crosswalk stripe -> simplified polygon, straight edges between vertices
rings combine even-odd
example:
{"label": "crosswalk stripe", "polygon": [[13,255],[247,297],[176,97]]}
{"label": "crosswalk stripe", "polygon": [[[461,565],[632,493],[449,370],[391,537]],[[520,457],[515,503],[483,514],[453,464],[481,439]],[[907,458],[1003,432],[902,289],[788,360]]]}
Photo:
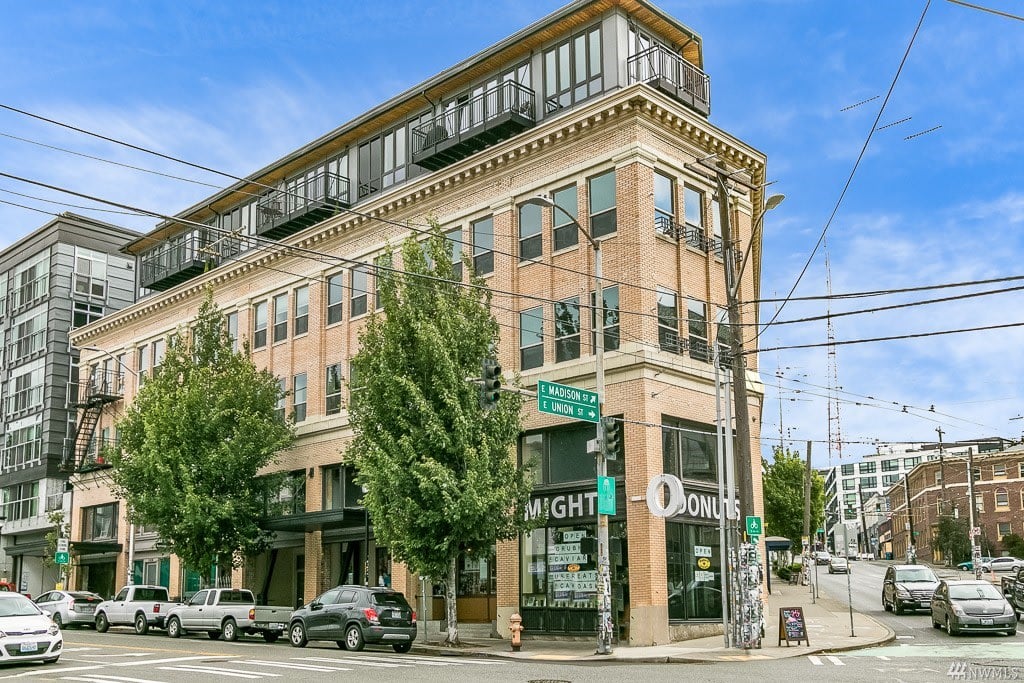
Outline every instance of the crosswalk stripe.
{"label": "crosswalk stripe", "polygon": [[102,682],[107,683],[163,683],[149,679],[142,679],[138,678],[117,676],[109,674],[88,674],[81,677],[64,677],[64,680],[89,681],[96,683]]}
{"label": "crosswalk stripe", "polygon": [[194,673],[207,673],[238,678],[253,679],[257,679],[266,676],[279,677],[281,674],[271,673],[255,674],[251,672],[227,669],[216,667],[206,667],[194,665],[181,665],[183,666],[160,667],[161,670],[180,671]]}
{"label": "crosswalk stripe", "polygon": [[823,665],[823,663],[818,656],[811,655],[806,656],[814,666],[819,666]]}
{"label": "crosswalk stripe", "polygon": [[846,664],[839,659],[840,658],[833,656],[829,655],[825,657],[830,661],[837,666],[843,666]]}
{"label": "crosswalk stripe", "polygon": [[890,661],[891,659],[890,657],[882,655],[878,655],[877,658],[884,661]]}
{"label": "crosswalk stripe", "polygon": [[249,664],[257,666],[265,666],[283,668],[297,670],[305,670],[322,672],[341,671],[351,671],[351,668],[321,666],[312,664],[288,663],[275,662],[260,660],[243,660],[236,662],[240,664]]}
{"label": "crosswalk stripe", "polygon": [[496,664],[495,660],[489,659],[481,659],[469,657],[455,656],[451,655],[447,656],[431,656],[407,654],[403,654],[398,657],[403,660],[409,659],[423,662],[428,664],[451,665],[474,664]]}
{"label": "crosswalk stripe", "polygon": [[414,664],[406,664],[376,661],[368,657],[347,657],[327,658],[305,657],[301,660],[309,661],[326,662],[346,664],[351,664],[361,666],[383,668],[403,668],[412,667]]}

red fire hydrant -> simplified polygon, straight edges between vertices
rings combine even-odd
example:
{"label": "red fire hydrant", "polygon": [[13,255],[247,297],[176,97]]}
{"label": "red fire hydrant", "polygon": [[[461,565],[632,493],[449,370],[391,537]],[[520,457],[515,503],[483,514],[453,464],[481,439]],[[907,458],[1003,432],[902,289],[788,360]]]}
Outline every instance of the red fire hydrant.
{"label": "red fire hydrant", "polygon": [[515,612],[509,619],[509,628],[511,635],[511,644],[513,652],[519,652],[521,648],[521,634],[524,629],[522,625],[522,616]]}

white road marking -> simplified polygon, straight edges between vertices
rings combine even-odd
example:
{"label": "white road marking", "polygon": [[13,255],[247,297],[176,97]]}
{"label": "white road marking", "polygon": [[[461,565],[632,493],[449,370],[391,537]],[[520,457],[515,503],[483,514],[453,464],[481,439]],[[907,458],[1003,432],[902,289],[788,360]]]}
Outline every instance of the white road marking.
{"label": "white road marking", "polygon": [[98,675],[91,674],[80,677],[64,677],[64,680],[87,681],[95,683],[101,682],[106,683],[162,683],[164,682],[145,679],[116,676],[108,674],[100,674]]}
{"label": "white road marking", "polygon": [[330,667],[311,664],[289,663],[285,663],[257,660],[244,660],[236,662],[240,664],[249,664],[257,666],[264,666],[284,668],[296,670],[303,670],[323,672],[340,671],[350,671],[353,669],[338,667]]}
{"label": "white road marking", "polygon": [[162,670],[179,671],[195,673],[208,673],[238,678],[253,679],[257,679],[264,676],[279,677],[281,674],[271,673],[267,673],[255,674],[251,672],[217,667],[209,667],[194,665],[182,665],[178,666],[159,667]]}
{"label": "white road marking", "polygon": [[819,666],[823,665],[823,663],[818,656],[811,655],[806,656],[810,662],[815,666]]}
{"label": "white road marking", "polygon": [[843,666],[846,664],[841,661],[837,656],[827,655],[826,658],[836,666]]}
{"label": "white road marking", "polygon": [[414,664],[405,664],[375,661],[369,657],[347,657],[329,658],[303,657],[302,660],[307,661],[314,661],[328,663],[351,664],[361,666],[383,668],[395,668],[412,667]]}

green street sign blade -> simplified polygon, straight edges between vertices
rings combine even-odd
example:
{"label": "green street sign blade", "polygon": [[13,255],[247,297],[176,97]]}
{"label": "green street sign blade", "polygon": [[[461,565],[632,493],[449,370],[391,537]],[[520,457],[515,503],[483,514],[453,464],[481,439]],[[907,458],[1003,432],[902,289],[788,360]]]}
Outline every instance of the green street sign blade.
{"label": "green street sign blade", "polygon": [[746,516],[746,531],[749,536],[760,536],[762,533],[762,522],[760,516]]}
{"label": "green street sign blade", "polygon": [[70,564],[70,559],[69,552],[61,552],[59,551],[54,553],[54,560],[56,564]]}
{"label": "green street sign blade", "polygon": [[539,380],[537,393],[538,407],[539,412],[597,423],[600,419],[599,401],[597,393],[561,384]]}
{"label": "green street sign blade", "polygon": [[616,515],[615,487],[616,489],[614,477],[602,476],[598,476],[597,480],[598,502],[598,514],[603,515]]}

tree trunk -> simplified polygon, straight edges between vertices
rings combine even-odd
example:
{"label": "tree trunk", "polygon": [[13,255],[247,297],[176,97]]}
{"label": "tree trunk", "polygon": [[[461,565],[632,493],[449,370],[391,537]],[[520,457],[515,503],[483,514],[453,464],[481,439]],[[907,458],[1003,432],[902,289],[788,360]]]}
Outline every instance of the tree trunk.
{"label": "tree trunk", "polygon": [[453,556],[450,560],[445,594],[446,600],[447,634],[446,640],[444,644],[451,647],[456,647],[461,645],[458,633],[456,593],[457,556]]}

